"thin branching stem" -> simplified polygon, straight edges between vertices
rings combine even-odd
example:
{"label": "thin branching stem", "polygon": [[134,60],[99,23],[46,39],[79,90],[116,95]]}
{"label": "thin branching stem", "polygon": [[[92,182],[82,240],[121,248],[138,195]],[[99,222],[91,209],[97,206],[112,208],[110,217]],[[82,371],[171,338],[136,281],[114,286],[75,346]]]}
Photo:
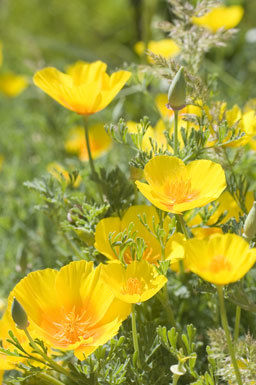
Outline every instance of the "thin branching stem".
{"label": "thin branching stem", "polygon": [[234,349],[229,330],[225,306],[223,292],[223,286],[221,285],[216,285],[219,298],[220,310],[222,325],[225,332],[229,351],[236,377],[237,385],[243,385],[242,382],[241,376],[235,355]]}
{"label": "thin branching stem", "polygon": [[64,374],[66,377],[71,379],[71,380],[76,382],[76,378],[75,380],[72,375],[68,371],[58,364],[52,359],[42,350],[40,349],[34,341],[27,329],[26,327],[25,329],[23,329],[30,343],[30,344],[36,352],[44,358],[46,362],[48,362],[53,369],[60,373]]}
{"label": "thin branching stem", "polygon": [[136,323],[136,313],[135,304],[132,304],[132,330],[133,342],[135,354],[137,351],[137,364],[138,368],[141,368],[140,356],[138,340],[138,337]]}

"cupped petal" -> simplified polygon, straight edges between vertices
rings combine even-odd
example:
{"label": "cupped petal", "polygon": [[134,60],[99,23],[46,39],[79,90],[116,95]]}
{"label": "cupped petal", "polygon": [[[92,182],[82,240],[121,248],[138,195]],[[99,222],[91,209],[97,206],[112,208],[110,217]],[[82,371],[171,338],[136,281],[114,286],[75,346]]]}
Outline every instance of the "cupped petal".
{"label": "cupped petal", "polygon": [[115,238],[115,236],[121,232],[121,222],[120,218],[116,217],[111,217],[109,218],[105,218],[103,219],[97,224],[95,234],[95,245],[94,243],[95,248],[109,259],[111,260],[119,258],[118,257],[118,250],[119,249],[115,248],[116,250],[117,256],[111,246],[109,239],[111,233],[113,234],[112,239],[113,241]]}
{"label": "cupped petal", "polygon": [[223,191],[226,187],[226,180],[224,171],[222,167],[218,164],[209,160],[197,160],[190,163],[186,166],[188,173],[190,177],[192,190],[199,191],[199,198],[209,197],[208,203],[218,198]]}
{"label": "cupped petal", "polygon": [[[129,208],[124,215],[122,219],[122,230],[127,229],[132,222],[134,224],[133,231],[136,231],[136,238],[138,237],[143,239],[147,246],[147,248],[143,256],[143,259],[146,259],[150,262],[154,262],[157,260],[161,259],[161,247],[159,242],[154,235],[154,231],[153,226],[159,223],[159,218],[156,210],[153,206],[141,205],[137,205]],[[142,224],[141,220],[145,219],[146,223],[149,227],[150,231]]]}
{"label": "cupped petal", "polygon": [[114,301],[115,296],[112,291],[110,286],[106,284],[102,278],[102,270],[106,265],[99,265],[88,277],[87,279],[82,282],[80,292],[83,299],[83,303],[82,308],[86,310],[85,318],[89,321],[90,328],[96,325],[101,325],[107,323],[120,316],[120,318],[125,317],[126,319],[126,309],[120,308],[120,313]]}
{"label": "cupped petal", "polygon": [[107,67],[106,63],[105,63],[101,61],[96,61],[92,63],[88,63],[81,61],[79,61],[73,65],[69,67],[67,72],[72,78],[74,85],[77,86],[82,85],[80,84],[93,83],[98,84],[98,87],[102,86],[101,85],[103,76],[106,71]]}
{"label": "cupped petal", "polygon": [[169,238],[166,244],[165,249],[165,260],[170,260],[170,266],[173,271],[179,271],[179,261],[183,259],[184,268],[188,269],[187,268],[187,266],[185,258],[185,253],[184,242],[186,242],[186,239],[183,233],[176,232]]}
{"label": "cupped petal", "polygon": [[49,316],[52,311],[55,312],[56,306],[59,302],[59,298],[56,293],[55,288],[55,283],[56,277],[58,273],[55,269],[48,269],[36,271],[30,273],[18,283],[10,294],[8,301],[8,311],[10,311],[14,296],[18,300],[23,307],[27,313],[29,321],[33,321],[35,324],[40,325],[43,316],[48,314]]}
{"label": "cupped petal", "polygon": [[87,262],[82,260],[78,261],[72,262],[65,266],[61,268],[56,277],[55,285],[56,289],[56,294],[61,300],[61,305],[65,312],[70,312],[73,307],[80,308],[82,305],[82,299],[80,295],[80,290],[81,284],[88,276],[93,270],[93,262]]}
{"label": "cupped petal", "polygon": [[91,337],[91,342],[87,344],[82,344],[79,346],[74,350],[74,354],[78,359],[82,361],[83,360],[96,350],[99,346],[104,344],[116,335],[121,325],[121,321],[118,319],[113,320],[113,321],[94,329],[89,331],[90,334],[92,338]]}
{"label": "cupped petal", "polygon": [[166,203],[166,197],[156,192],[154,188],[150,187],[152,186],[147,184],[139,181],[136,181],[135,183],[140,192],[147,198],[149,202],[151,202],[155,206],[161,209],[161,210],[169,212],[171,210],[172,206],[169,205],[167,201]]}
{"label": "cupped petal", "polygon": [[98,106],[98,111],[102,110],[103,109],[110,103],[123,87],[127,81],[128,81],[132,74],[128,71],[121,70],[114,73],[110,76],[109,80],[104,82],[103,84],[103,88],[101,91],[101,100]]}
{"label": "cupped petal", "polygon": [[178,158],[164,155],[160,155],[153,158],[145,165],[144,172],[145,178],[149,184],[156,186],[162,186],[169,182],[174,180],[180,177],[187,179],[187,172],[184,163]]}

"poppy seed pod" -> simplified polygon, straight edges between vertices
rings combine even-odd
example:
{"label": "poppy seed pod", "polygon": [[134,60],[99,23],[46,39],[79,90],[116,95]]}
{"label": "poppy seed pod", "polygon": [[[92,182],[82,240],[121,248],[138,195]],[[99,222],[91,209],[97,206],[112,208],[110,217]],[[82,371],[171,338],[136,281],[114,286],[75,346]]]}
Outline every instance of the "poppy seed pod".
{"label": "poppy seed pod", "polygon": [[256,235],[256,201],[254,201],[253,205],[245,221],[244,226],[244,237],[248,239],[253,239]]}
{"label": "poppy seed pod", "polygon": [[26,312],[25,311],[21,304],[17,301],[15,297],[14,298],[12,304],[11,310],[11,314],[14,321],[16,325],[19,329],[26,329],[29,325],[29,324]]}
{"label": "poppy seed pod", "polygon": [[186,82],[184,76],[184,67],[180,67],[179,71],[177,73],[173,79],[170,86],[168,93],[168,103],[169,101],[168,107],[170,107],[174,110],[179,110],[185,107],[186,103]]}

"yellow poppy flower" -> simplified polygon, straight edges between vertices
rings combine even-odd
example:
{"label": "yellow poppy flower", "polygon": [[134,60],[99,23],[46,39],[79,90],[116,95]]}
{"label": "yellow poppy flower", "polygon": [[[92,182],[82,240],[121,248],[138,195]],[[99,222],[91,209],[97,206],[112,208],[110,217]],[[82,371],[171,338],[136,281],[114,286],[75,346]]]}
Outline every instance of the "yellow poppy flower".
{"label": "yellow poppy flower", "polygon": [[[252,110],[242,113],[241,109],[235,104],[230,110],[226,110],[226,103],[222,103],[219,108],[220,108],[219,120],[214,121],[208,108],[205,105],[205,111],[208,117],[210,123],[211,135],[208,141],[208,145],[212,145],[218,142],[219,134],[219,128],[220,122],[225,121],[230,129],[226,136],[222,142],[222,147],[239,147],[244,145],[251,141],[252,137],[256,134],[256,116],[254,111]],[[237,135],[240,133],[244,134],[241,138],[233,140],[231,143],[225,143],[230,140],[232,133],[231,128],[234,128],[234,134]]]}
{"label": "yellow poppy flower", "polygon": [[[56,179],[61,182],[62,180],[62,175],[68,184],[72,183],[71,182],[68,171],[64,169],[64,167],[58,163],[56,162],[52,162],[47,165],[47,171]],[[82,179],[80,175],[79,174],[74,184],[74,187],[79,187],[82,181]]]}
{"label": "yellow poppy flower", "polygon": [[[163,57],[167,59],[176,56],[180,51],[180,49],[178,45],[171,39],[161,39],[163,40],[155,41],[149,41],[147,49],[153,53],[157,55],[161,55]],[[145,50],[145,43],[141,41],[140,41],[135,44],[134,49],[136,53],[140,56],[142,56]],[[148,61],[152,63],[154,61],[149,55],[148,57]]]}
{"label": "yellow poppy flower", "polygon": [[[152,147],[150,142],[150,138],[152,138],[154,142],[156,142],[160,148],[163,148],[163,150],[167,150],[172,151],[172,149],[168,146],[166,137],[164,133],[167,129],[167,127],[162,119],[159,119],[155,126],[156,127],[149,126],[146,132],[143,137],[142,142],[142,150],[149,153],[151,150],[152,152]],[[132,121],[128,121],[126,124],[128,128],[128,132],[132,134],[134,133],[138,133],[138,128],[141,124]]]}
{"label": "yellow poppy flower", "polygon": [[100,278],[101,265],[93,269],[93,262],[77,261],[62,267],[59,271],[52,269],[39,270],[31,273],[17,284],[9,296],[7,312],[10,311],[14,296],[25,310],[30,324],[28,329],[32,337],[37,337],[41,339],[52,348],[63,350],[73,350],[76,357],[82,360],[100,346],[105,343],[117,333],[122,322],[130,313],[130,306],[116,299],[109,288]]}
{"label": "yellow poppy flower", "polygon": [[167,280],[165,276],[158,273],[155,267],[144,260],[139,261],[133,261],[126,267],[119,261],[110,262],[109,264],[102,267],[102,278],[109,287],[114,295],[120,300],[127,303],[132,304],[138,303],[146,301],[152,297],[166,284]]}
{"label": "yellow poppy flower", "polygon": [[0,370],[0,384],[2,384],[3,377],[4,373],[4,371]]}
{"label": "yellow poppy flower", "polygon": [[[89,131],[89,138],[91,153],[93,159],[97,158],[103,155],[111,147],[112,143],[111,139],[104,129],[104,124],[99,123],[89,126],[88,133]],[[71,128],[68,134],[68,137],[65,143],[65,147],[66,151],[70,153],[77,154],[81,161],[88,161],[89,159],[88,153],[85,140],[85,136],[84,127],[80,126],[76,126]]]}
{"label": "yellow poppy flower", "polygon": [[8,72],[10,73],[5,73],[0,75],[0,92],[2,92],[5,96],[10,97],[14,97],[18,95],[27,87],[28,83],[27,78],[24,76],[20,75],[16,75],[12,73]]}
{"label": "yellow poppy flower", "polygon": [[225,173],[220,165],[209,160],[196,160],[186,165],[179,159],[175,157],[163,155],[164,156],[156,156],[147,163],[144,169],[144,175],[148,184],[136,181],[136,184],[141,193],[153,204],[157,207],[165,211],[178,214],[196,207],[201,207],[218,198],[226,186]]}
{"label": "yellow poppy flower", "polygon": [[250,249],[248,243],[240,236],[233,234],[216,234],[207,239],[199,240],[195,238],[187,240],[185,246],[186,259],[187,259],[190,270],[205,280],[217,285],[225,285],[240,280],[249,270],[254,264],[256,260],[256,249]]}
{"label": "yellow poppy flower", "polygon": [[206,28],[213,32],[215,32],[222,28],[228,29],[236,27],[240,22],[244,14],[244,10],[241,6],[237,5],[231,6],[221,6],[211,9],[208,13],[203,16],[199,17],[193,17],[192,21],[195,24]]}
{"label": "yellow poppy flower", "polygon": [[109,104],[125,84],[132,74],[127,71],[118,71],[109,76],[106,72],[107,65],[99,60],[90,64],[79,62],[70,68],[69,74],[63,73],[52,67],[45,68],[39,71],[35,74],[33,79],[35,84],[50,96],[62,105],[70,110],[82,115],[90,115],[102,110]]}
{"label": "yellow poppy flower", "polygon": [[[118,217],[111,217],[102,219],[96,226],[95,239],[95,248],[109,259],[113,260],[117,259],[120,254],[120,246],[111,247],[110,238],[112,233],[112,242],[119,233],[129,230],[128,229],[133,223],[132,232],[136,232],[135,240],[138,238],[142,238],[147,246],[143,254],[142,258],[150,263],[156,264],[158,261],[162,259],[161,252],[161,246],[159,242],[153,234],[153,222],[158,225],[159,221],[159,217],[155,208],[151,206],[142,205],[132,206],[127,210],[122,219]],[[125,263],[131,263],[133,259],[130,247],[127,247],[124,253],[124,259]],[[166,216],[163,227],[167,237],[168,233],[168,225],[170,222],[170,218]],[[146,221],[150,229],[150,231],[140,222],[139,215],[141,218],[146,217]]]}

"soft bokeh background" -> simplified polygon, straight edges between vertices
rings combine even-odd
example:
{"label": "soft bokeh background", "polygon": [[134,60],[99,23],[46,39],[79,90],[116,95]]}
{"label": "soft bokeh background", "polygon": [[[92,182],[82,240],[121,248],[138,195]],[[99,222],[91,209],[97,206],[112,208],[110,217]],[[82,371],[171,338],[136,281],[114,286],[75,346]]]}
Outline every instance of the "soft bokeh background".
{"label": "soft bokeh background", "polygon": [[[166,0],[106,0],[102,1],[88,0],[74,0],[70,1],[46,0],[0,0],[0,40],[3,45],[3,62],[0,72],[10,71],[27,76],[29,87],[16,98],[10,98],[0,95],[0,122],[1,128],[0,153],[4,158],[0,175],[1,180],[0,201],[0,294],[4,296],[25,273],[33,269],[61,265],[62,257],[66,261],[70,253],[59,229],[49,218],[37,210],[38,199],[35,193],[27,189],[23,183],[45,174],[49,163],[57,161],[70,169],[80,168],[86,174],[88,165],[80,163],[78,159],[65,153],[64,143],[67,136],[67,130],[75,123],[79,123],[80,118],[67,111],[45,95],[32,84],[32,77],[35,71],[46,66],[54,66],[63,70],[70,64],[78,60],[92,61],[100,59],[107,62],[111,72],[118,67],[130,67],[133,62],[138,64],[142,62],[133,51],[134,44],[141,38],[158,39],[164,37],[163,33],[154,27],[158,21],[171,19]],[[254,0],[236,1],[229,0],[227,4],[242,4],[245,9],[245,15],[240,26],[241,30],[228,47],[210,52],[207,56],[206,65],[209,71],[215,73],[219,82],[222,98],[227,100],[229,106],[237,103],[242,106],[249,98],[256,97],[256,9]],[[92,122],[115,122],[122,116],[126,119],[138,120],[147,114],[155,124],[157,118],[147,89],[144,93],[132,83],[115,100],[108,109],[92,118]],[[116,145],[112,151],[99,161],[107,167],[119,163],[126,171],[125,158]],[[80,190],[81,194],[85,187],[82,183]],[[124,100],[125,93],[130,95]]]}

